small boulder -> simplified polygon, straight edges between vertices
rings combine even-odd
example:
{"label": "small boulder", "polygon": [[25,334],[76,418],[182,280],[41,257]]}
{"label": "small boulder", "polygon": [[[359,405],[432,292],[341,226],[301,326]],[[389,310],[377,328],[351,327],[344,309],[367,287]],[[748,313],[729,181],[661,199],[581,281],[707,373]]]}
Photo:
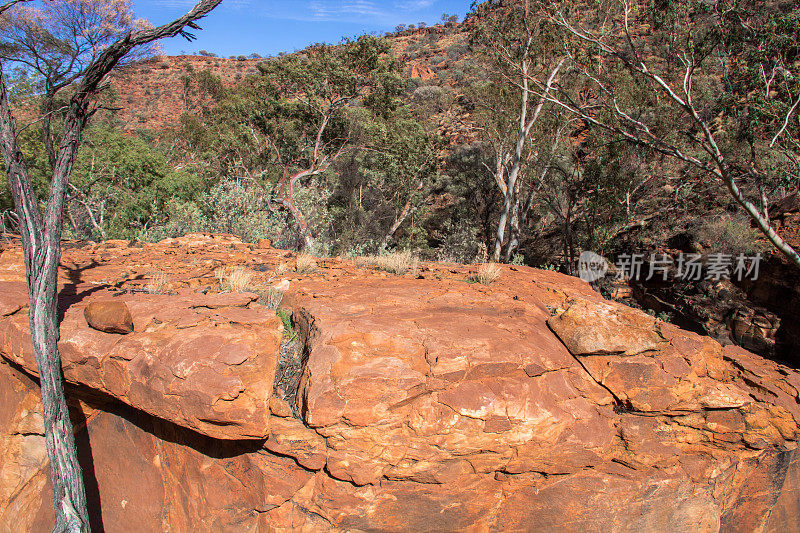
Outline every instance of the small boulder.
{"label": "small boulder", "polygon": [[288,402],[284,399],[272,396],[269,401],[269,405],[271,413],[274,415],[281,418],[289,418],[293,416],[292,409]]}
{"label": "small boulder", "polygon": [[128,334],[134,331],[134,327],[132,317],[128,306],[123,302],[107,301],[90,303],[84,310],[84,315],[89,326],[101,332],[120,334]]}
{"label": "small boulder", "polygon": [[547,323],[574,356],[621,354],[630,356],[657,349],[665,345],[665,339],[661,336],[656,319],[640,311],[612,302],[598,302],[579,299],[562,313],[549,319]]}
{"label": "small boulder", "polygon": [[258,240],[257,248],[262,250],[269,249],[273,246],[272,245],[271,240],[262,238]]}

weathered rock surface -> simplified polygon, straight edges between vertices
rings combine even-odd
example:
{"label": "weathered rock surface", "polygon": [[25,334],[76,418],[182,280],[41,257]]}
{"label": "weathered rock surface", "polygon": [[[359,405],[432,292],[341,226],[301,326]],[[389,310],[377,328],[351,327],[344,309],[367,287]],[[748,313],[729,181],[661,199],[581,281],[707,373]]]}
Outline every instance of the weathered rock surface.
{"label": "weathered rock surface", "polygon": [[[316,272],[300,275],[278,267],[293,258],[288,252],[245,245],[230,237],[198,235],[135,248],[117,242],[66,250],[63,293],[77,295],[65,310],[60,345],[71,396],[95,522],[108,531],[147,530],[199,531],[366,530],[390,531],[517,530],[566,531],[784,531],[796,529],[800,490],[800,458],[797,451],[800,416],[800,373],[737,348],[728,347],[601,298],[579,279],[520,267],[504,267],[499,281],[489,287],[466,284],[471,266],[425,264],[416,278],[357,268],[345,260],[319,260]],[[26,346],[26,292],[19,289],[18,251],[12,247],[0,254],[0,310],[0,355],[18,367],[0,364],[0,423],[0,530],[47,530],[52,515],[36,383],[19,372],[36,370]],[[296,399],[272,383],[294,383],[297,376],[275,374],[281,326],[251,295],[215,295],[215,268],[240,265],[289,288],[283,304],[291,309],[302,348],[298,366],[281,365],[282,372],[300,372]],[[88,301],[123,300],[131,311],[135,332],[123,336],[91,330],[82,316]],[[171,296],[139,294],[153,270],[165,272]]]}
{"label": "weathered rock surface", "polygon": [[[269,400],[283,328],[279,319],[254,302],[255,295],[189,294],[172,296],[139,294],[114,296],[104,288],[85,296],[67,309],[62,319],[59,346],[65,378],[68,382],[107,394],[148,413],[209,436],[222,439],[263,439],[269,434]],[[34,375],[38,372],[30,344],[26,293],[17,287],[0,293],[0,306],[17,311],[0,321],[0,355]],[[135,332],[123,336],[90,328],[83,314],[88,302],[96,297],[106,309],[109,297],[130,310]],[[79,287],[76,294],[90,293],[94,288]],[[107,326],[114,320],[105,320]]]}
{"label": "weathered rock surface", "polygon": [[640,311],[612,302],[599,303],[583,301],[571,303],[565,311],[549,319],[547,323],[573,355],[611,354],[634,355],[658,349],[665,342],[656,319]]}

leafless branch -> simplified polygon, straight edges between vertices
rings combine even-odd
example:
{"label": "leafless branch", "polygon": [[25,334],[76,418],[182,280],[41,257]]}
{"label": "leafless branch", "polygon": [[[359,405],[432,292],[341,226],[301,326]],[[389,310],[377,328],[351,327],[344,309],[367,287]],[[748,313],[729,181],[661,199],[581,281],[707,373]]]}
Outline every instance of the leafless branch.
{"label": "leafless branch", "polygon": [[770,147],[774,146],[778,139],[783,133],[786,129],[789,123],[790,118],[793,113],[800,103],[800,95],[788,112],[785,118],[782,126],[776,134],[770,143]]}

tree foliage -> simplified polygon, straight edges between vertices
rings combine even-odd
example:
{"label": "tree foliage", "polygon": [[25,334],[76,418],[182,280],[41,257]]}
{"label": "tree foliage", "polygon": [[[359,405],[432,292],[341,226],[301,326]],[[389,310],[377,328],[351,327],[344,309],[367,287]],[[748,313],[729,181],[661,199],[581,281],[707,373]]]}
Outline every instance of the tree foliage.
{"label": "tree foliage", "polygon": [[[424,184],[436,169],[435,144],[427,130],[410,112],[401,100],[404,88],[396,61],[390,56],[388,41],[371,36],[363,36],[337,45],[315,45],[299,53],[270,60],[259,65],[259,75],[249,79],[219,99],[219,105],[202,119],[186,117],[175,135],[202,162],[199,170],[211,179],[246,179],[260,187],[271,209],[284,209],[290,213],[307,246],[314,246],[316,235],[323,234],[323,247],[377,246],[410,203],[419,202],[424,194]],[[312,218],[296,200],[311,193],[328,208],[323,215],[318,208]],[[355,225],[363,225],[368,231],[351,231]]]}
{"label": "tree foliage", "polygon": [[187,202],[196,199],[203,190],[204,183],[200,177],[186,171],[171,168],[164,153],[154,148],[144,139],[138,136],[127,136],[112,128],[99,126],[89,131],[76,160],[70,187],[69,219],[73,233],[76,237],[90,237],[96,239],[119,238],[132,239],[137,238],[160,218],[169,201]]}
{"label": "tree foliage", "polygon": [[638,3],[600,1],[594,11],[579,10],[567,2],[551,4],[543,14],[563,36],[563,46],[570,51],[572,86],[562,86],[549,99],[594,127],[598,127],[633,145],[645,146],[690,167],[695,175],[719,181],[764,234],[789,260],[800,266],[800,256],[771,227],[768,213],[769,197],[779,185],[797,188],[800,125],[797,115],[800,93],[798,77],[798,6],[747,0],[674,0]]}

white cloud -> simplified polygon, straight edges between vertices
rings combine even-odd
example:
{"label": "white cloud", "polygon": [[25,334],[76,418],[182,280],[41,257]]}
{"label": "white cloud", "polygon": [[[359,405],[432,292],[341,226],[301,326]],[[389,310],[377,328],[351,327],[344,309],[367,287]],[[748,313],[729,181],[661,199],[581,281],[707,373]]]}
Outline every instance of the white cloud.
{"label": "white cloud", "polygon": [[434,0],[401,0],[399,1],[395,1],[394,5],[399,9],[410,11],[416,11],[428,8],[434,4]]}
{"label": "white cloud", "polygon": [[[313,18],[319,20],[336,20],[353,16],[383,16],[384,12],[372,0],[314,0],[307,3],[308,9],[311,13]],[[296,15],[301,17],[306,10],[300,6],[296,6],[297,10]]]}
{"label": "white cloud", "polygon": [[[366,17],[372,22],[388,25],[400,22],[407,22],[408,17],[415,13],[429,8],[434,4],[434,0],[395,0],[391,2],[376,0],[298,0],[291,2],[268,0],[264,2],[258,2],[261,14],[266,17],[305,21],[348,22],[364,22]],[[165,1],[182,1],[180,0],[161,0]]]}

